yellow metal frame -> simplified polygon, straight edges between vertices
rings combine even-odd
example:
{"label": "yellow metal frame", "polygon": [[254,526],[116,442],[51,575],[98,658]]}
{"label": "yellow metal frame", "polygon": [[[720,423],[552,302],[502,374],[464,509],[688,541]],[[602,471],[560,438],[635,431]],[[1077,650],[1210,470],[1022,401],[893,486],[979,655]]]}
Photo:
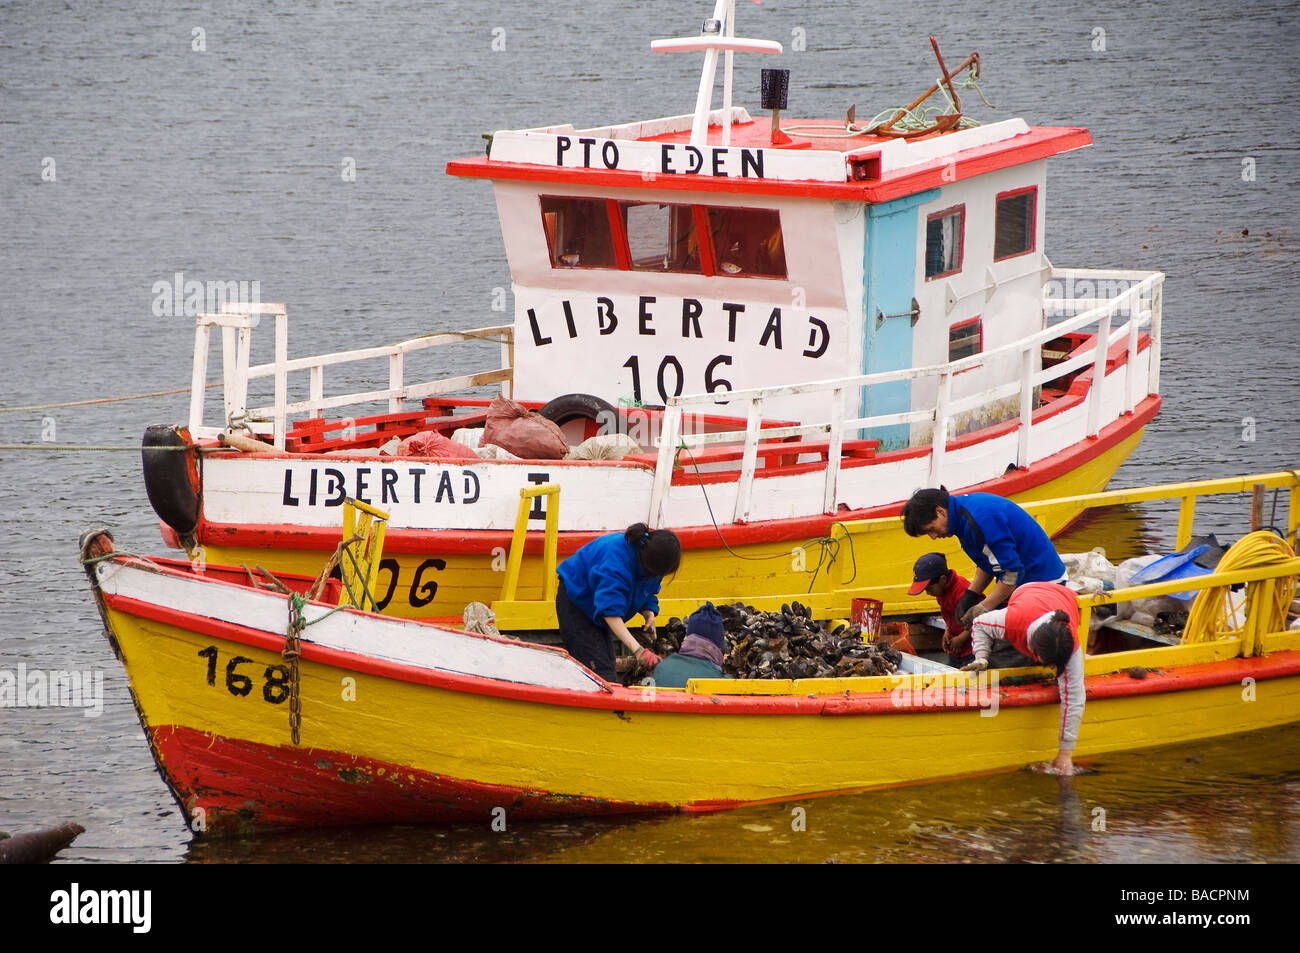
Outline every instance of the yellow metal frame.
{"label": "yellow metal frame", "polygon": [[339,605],[355,606],[363,611],[377,611],[374,597],[389,513],[349,497],[344,499],[343,516],[343,533],[339,558],[343,586]]}
{"label": "yellow metal frame", "polygon": [[544,593],[542,601],[548,603],[554,600],[558,586],[558,578],[556,574],[558,537],[558,516],[560,485],[556,483],[545,483],[538,485],[521,488],[519,507],[511,542],[505,577],[499,599],[513,602],[516,594],[524,552],[532,498],[546,497],[545,512],[544,555],[542,570]]}
{"label": "yellow metal frame", "polygon": [[[1161,500],[1181,500],[1177,544],[1180,549],[1191,539],[1197,500],[1203,496],[1250,492],[1257,483],[1267,488],[1290,488],[1286,529],[1294,547],[1300,527],[1300,471],[1278,472],[1102,492],[1018,503],[1042,524],[1063,526],[1089,509]],[[820,591],[772,594],[756,592],[744,601],[760,610],[774,610],[796,598],[810,608],[817,619],[844,617],[849,613],[852,599],[867,593],[886,602],[886,611],[895,614],[933,610],[933,601],[907,595],[908,582],[864,587],[853,584],[854,560],[840,557],[828,571],[831,587]],[[511,605],[494,605],[500,620],[508,616],[520,620],[520,627],[547,628],[555,625],[549,602],[554,598],[550,587],[543,601],[514,601],[514,590],[503,587],[501,601]],[[901,520],[896,516],[832,523],[830,537],[850,548],[866,534],[898,531]],[[660,599],[662,617],[689,615],[707,596],[688,599]],[[521,529],[518,521],[511,547],[512,565],[522,560]],[[554,561],[545,567],[547,586],[553,586]],[[1184,589],[1207,585],[1204,575]],[[522,489],[521,493],[537,495],[542,487]],[[1177,585],[1166,585],[1162,592],[1179,591]],[[1154,591],[1123,598],[1139,598]],[[1271,570],[1255,570],[1268,575]]]}
{"label": "yellow metal frame", "polygon": [[[1165,484],[1127,490],[1114,490],[1017,504],[1042,524],[1069,521],[1090,509],[1158,500],[1181,499],[1175,549],[1182,549],[1191,539],[1197,499],[1203,496],[1233,493],[1249,493],[1256,484],[1268,488],[1290,487],[1286,534],[1294,547],[1300,523],[1300,471],[1284,471],[1271,473],[1211,480]],[[899,516],[850,521],[839,521],[832,525],[832,538],[851,542],[852,537],[898,527]],[[846,584],[852,571],[852,565],[840,560],[839,582]]]}

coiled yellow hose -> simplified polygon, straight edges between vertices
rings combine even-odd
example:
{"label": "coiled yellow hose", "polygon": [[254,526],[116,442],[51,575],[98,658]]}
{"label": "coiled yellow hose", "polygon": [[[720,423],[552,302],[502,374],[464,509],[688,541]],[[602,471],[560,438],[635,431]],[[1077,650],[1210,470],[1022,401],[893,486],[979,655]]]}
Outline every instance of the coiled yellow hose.
{"label": "coiled yellow hose", "polygon": [[[1220,586],[1202,590],[1194,601],[1182,634],[1182,643],[1206,642],[1238,635],[1244,630],[1244,625],[1236,625],[1233,612],[1227,609],[1228,586]],[[1220,573],[1279,564],[1294,558],[1295,554],[1286,541],[1271,532],[1261,530],[1248,534],[1231,547],[1223,557],[1215,571]],[[1245,619],[1249,620],[1262,611],[1259,632],[1273,632],[1286,628],[1287,614],[1296,590],[1297,580],[1295,576],[1277,578],[1271,605],[1260,605],[1263,581],[1247,584]]]}

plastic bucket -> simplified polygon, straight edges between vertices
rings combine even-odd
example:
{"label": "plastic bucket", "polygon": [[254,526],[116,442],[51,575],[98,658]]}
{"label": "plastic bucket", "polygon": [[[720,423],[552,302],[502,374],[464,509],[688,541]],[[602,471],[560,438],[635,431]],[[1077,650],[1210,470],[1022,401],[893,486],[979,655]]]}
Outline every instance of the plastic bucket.
{"label": "plastic bucket", "polygon": [[851,602],[851,622],[859,625],[863,641],[873,641],[881,632],[881,624],[883,609],[883,603],[879,600],[868,598],[854,598]]}

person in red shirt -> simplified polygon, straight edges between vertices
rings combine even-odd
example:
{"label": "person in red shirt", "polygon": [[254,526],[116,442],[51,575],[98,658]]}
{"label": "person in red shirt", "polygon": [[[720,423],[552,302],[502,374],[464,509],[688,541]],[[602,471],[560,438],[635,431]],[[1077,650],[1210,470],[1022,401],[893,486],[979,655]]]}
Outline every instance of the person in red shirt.
{"label": "person in red shirt", "polygon": [[918,595],[923,591],[937,600],[946,629],[941,647],[948,653],[950,666],[960,667],[972,661],[974,657],[969,633],[959,621],[966,610],[980,601],[980,594],[969,592],[969,581],[949,568],[943,553],[933,552],[921,556],[913,566],[914,582],[908,591],[910,595]]}
{"label": "person in red shirt", "polygon": [[1036,661],[1056,668],[1061,711],[1058,754],[1052,765],[1055,772],[1064,775],[1073,774],[1072,754],[1076,745],[1085,703],[1083,654],[1078,638],[1080,615],[1076,595],[1072,590],[1057,583],[1038,582],[1025,584],[1014,590],[1005,608],[976,616],[972,628],[974,661],[963,667],[969,671],[983,671],[989,667],[989,657],[995,642],[1005,640]]}

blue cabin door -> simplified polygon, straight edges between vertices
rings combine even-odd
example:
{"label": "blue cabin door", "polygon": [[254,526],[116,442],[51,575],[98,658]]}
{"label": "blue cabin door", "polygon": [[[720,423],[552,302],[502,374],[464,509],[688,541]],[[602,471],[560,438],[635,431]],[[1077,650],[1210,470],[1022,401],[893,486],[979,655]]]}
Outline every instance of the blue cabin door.
{"label": "blue cabin door", "polygon": [[[918,239],[918,206],[938,196],[938,190],[931,190],[882,203],[868,205],[866,216],[863,373],[868,374],[912,367],[913,326],[910,317],[889,317],[879,321],[878,316],[909,312],[915,294]],[[863,417],[905,412],[911,409],[911,383],[906,380],[864,387],[862,397]],[[907,447],[911,428],[905,424],[868,428],[864,436],[881,441],[881,451]]]}

